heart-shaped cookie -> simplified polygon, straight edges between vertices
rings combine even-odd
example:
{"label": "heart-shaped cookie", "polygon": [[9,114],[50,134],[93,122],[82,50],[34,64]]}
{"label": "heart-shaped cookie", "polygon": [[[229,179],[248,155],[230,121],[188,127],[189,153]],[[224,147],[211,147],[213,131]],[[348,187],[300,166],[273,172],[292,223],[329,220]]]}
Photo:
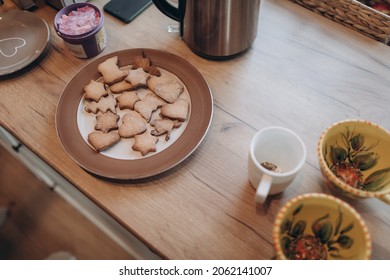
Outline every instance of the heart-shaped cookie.
{"label": "heart-shaped cookie", "polygon": [[89,134],[88,135],[88,140],[91,145],[95,148],[95,150],[99,152],[109,148],[110,147],[116,143],[120,141],[120,137],[116,131],[111,131],[107,133],[105,133],[101,131],[95,131]]}
{"label": "heart-shaped cookie", "polygon": [[122,118],[122,124],[119,128],[118,132],[121,137],[126,138],[130,138],[138,134],[140,134],[146,131],[147,129],[147,123],[145,119],[138,113],[134,111],[130,111],[130,112],[125,114]]}
{"label": "heart-shaped cookie", "polygon": [[0,54],[5,57],[9,58],[15,56],[20,48],[24,47],[26,45],[26,41],[22,38],[16,37],[12,37],[10,38],[1,39],[0,42]]}

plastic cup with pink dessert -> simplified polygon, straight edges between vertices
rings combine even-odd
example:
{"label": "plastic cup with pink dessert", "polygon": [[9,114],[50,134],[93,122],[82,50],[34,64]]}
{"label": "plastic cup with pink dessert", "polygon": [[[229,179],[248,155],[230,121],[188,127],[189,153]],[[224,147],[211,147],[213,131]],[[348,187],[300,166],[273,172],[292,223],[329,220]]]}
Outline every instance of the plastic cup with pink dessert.
{"label": "plastic cup with pink dessert", "polygon": [[61,37],[71,53],[76,57],[81,58],[90,58],[96,56],[106,48],[107,38],[104,26],[104,14],[98,7],[90,3],[76,3],[65,7],[58,12],[54,20],[54,28],[59,37]]}

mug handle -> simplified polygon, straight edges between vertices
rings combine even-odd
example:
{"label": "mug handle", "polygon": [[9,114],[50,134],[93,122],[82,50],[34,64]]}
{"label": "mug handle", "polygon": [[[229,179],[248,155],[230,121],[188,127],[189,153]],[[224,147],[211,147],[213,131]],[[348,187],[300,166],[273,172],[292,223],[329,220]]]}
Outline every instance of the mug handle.
{"label": "mug handle", "polygon": [[379,199],[384,202],[388,204],[390,204],[390,194],[385,194],[387,195],[380,196]]}
{"label": "mug handle", "polygon": [[272,177],[269,175],[264,173],[262,176],[260,181],[256,190],[256,197],[255,195],[256,202],[261,204],[264,203],[268,195],[271,185],[272,181]]}

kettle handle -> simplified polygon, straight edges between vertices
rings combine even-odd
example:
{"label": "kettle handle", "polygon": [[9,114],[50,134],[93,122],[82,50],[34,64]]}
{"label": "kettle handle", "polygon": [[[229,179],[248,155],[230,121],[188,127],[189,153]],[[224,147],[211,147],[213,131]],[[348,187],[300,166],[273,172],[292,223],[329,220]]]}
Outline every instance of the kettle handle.
{"label": "kettle handle", "polygon": [[186,4],[186,0],[179,0],[178,3],[178,8],[175,7],[170,4],[165,0],[152,0],[154,4],[162,13],[176,21],[180,22],[180,36],[183,36],[183,31],[184,33],[183,27],[183,23],[184,15]]}
{"label": "kettle handle", "polygon": [[176,8],[170,4],[165,0],[153,0],[154,5],[164,14],[172,19],[176,21],[181,22],[182,17],[181,12],[180,6],[182,1],[179,2],[179,8]]}

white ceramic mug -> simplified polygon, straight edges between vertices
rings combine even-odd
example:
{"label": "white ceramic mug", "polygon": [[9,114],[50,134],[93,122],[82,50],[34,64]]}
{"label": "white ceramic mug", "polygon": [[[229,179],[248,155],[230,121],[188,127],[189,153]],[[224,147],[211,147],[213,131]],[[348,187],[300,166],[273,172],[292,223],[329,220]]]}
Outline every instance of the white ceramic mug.
{"label": "white ceramic mug", "polygon": [[[256,202],[262,203],[266,200],[267,196],[279,193],[285,190],[294,179],[304,164],[306,159],[306,149],[304,144],[300,137],[294,132],[288,129],[282,127],[272,126],[261,130],[255,134],[251,141],[248,162],[248,171],[249,179],[252,185],[256,190]],[[278,168],[274,171],[271,167]]]}

